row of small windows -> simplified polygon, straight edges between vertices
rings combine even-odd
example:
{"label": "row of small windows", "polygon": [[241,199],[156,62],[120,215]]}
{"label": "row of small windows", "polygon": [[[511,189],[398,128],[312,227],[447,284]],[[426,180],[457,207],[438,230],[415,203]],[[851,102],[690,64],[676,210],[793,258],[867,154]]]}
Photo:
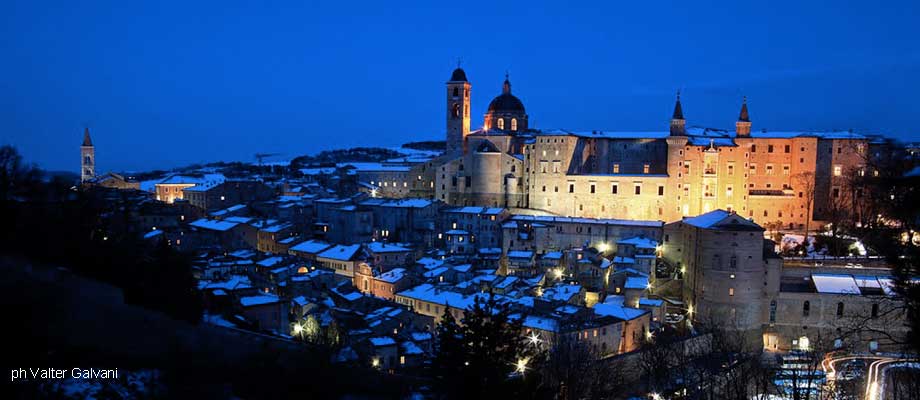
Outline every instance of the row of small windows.
{"label": "row of small windows", "polygon": [[[783,153],[791,153],[791,146],[789,145],[784,145]],[[774,145],[770,144],[771,145],[767,145],[767,152],[769,153],[773,153],[775,149]],[[756,152],[757,146],[756,144],[752,144],[750,152],[752,153]],[[806,149],[802,146],[801,151],[803,151]]]}
{"label": "row of small windows", "polygon": [[[766,175],[774,175],[774,164],[765,164],[764,171]],[[783,164],[782,169],[782,175],[790,175],[791,168],[789,164]],[[750,163],[749,165],[750,171],[750,175],[756,175],[757,169],[757,163]]]}
{"label": "row of small windows", "polygon": [[[844,315],[845,306],[843,302],[838,302],[836,306],[836,310],[835,314],[837,318],[842,318]],[[806,317],[810,316],[811,307],[810,302],[806,300],[803,304],[802,313],[803,316]],[[877,318],[879,315],[879,304],[872,304],[871,311],[871,318]],[[776,301],[774,300],[770,304],[771,309],[770,322],[775,322]]]}
{"label": "row of small windows", "polygon": [[[642,183],[637,181],[634,185],[634,194],[639,195],[641,194]],[[619,183],[611,183],[611,194],[619,194]],[[597,193],[596,188],[596,184],[593,183],[589,185],[589,193],[593,194]],[[568,193],[575,193],[575,184],[571,182],[568,186]],[[664,196],[664,186],[659,184],[658,189],[658,196]],[[553,191],[557,193],[559,192],[559,186],[554,186]],[[546,192],[548,187],[544,185],[542,188],[542,192]]]}

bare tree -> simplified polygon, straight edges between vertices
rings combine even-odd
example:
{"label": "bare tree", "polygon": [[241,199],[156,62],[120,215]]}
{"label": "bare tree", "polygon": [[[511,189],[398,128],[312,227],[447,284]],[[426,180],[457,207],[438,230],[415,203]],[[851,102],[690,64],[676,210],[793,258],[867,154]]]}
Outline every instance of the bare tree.
{"label": "bare tree", "polygon": [[558,334],[551,340],[545,359],[540,370],[541,391],[555,398],[566,399],[609,398],[624,391],[625,387],[624,367],[621,362],[614,359],[601,359],[599,353],[592,347],[570,335]]}
{"label": "bare tree", "polygon": [[794,183],[805,206],[805,232],[804,245],[807,249],[808,239],[813,212],[812,209],[814,205],[815,195],[815,172],[807,171],[797,174],[794,178]]}

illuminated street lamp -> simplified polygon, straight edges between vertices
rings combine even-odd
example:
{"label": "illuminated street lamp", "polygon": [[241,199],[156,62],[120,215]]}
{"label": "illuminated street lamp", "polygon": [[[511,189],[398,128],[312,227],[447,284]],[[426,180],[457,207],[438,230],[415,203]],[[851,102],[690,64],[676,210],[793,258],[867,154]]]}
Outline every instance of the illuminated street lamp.
{"label": "illuminated street lamp", "polygon": [[527,358],[523,358],[518,360],[515,366],[515,371],[521,374],[522,375],[524,374],[527,368],[528,359]]}
{"label": "illuminated street lamp", "polygon": [[296,322],[293,327],[293,332],[295,336],[299,336],[301,340],[304,340],[305,328],[304,324],[300,322]]}
{"label": "illuminated street lamp", "polygon": [[535,332],[533,332],[528,338],[531,344],[536,345],[540,343],[542,341],[538,334]]}

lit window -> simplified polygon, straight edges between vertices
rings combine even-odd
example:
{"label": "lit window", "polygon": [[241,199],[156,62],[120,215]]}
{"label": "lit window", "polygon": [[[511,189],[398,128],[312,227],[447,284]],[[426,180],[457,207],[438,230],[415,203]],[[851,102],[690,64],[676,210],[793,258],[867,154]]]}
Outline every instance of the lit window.
{"label": "lit window", "polygon": [[499,118],[497,122],[497,125],[499,130],[503,130],[504,128],[504,120],[501,118]]}
{"label": "lit window", "polygon": [[620,172],[620,168],[619,164],[613,164],[613,173],[616,174]]}
{"label": "lit window", "polygon": [[512,118],[511,121],[511,129],[512,131],[516,131],[517,129],[517,122],[516,118]]}
{"label": "lit window", "polygon": [[644,174],[648,174],[650,170],[650,165],[648,164],[644,164],[643,168],[643,172]]}
{"label": "lit window", "polygon": [[729,296],[734,296],[734,288],[729,288]]}
{"label": "lit window", "polygon": [[834,177],[835,176],[841,176],[842,174],[842,166],[840,165],[834,165],[833,170]]}

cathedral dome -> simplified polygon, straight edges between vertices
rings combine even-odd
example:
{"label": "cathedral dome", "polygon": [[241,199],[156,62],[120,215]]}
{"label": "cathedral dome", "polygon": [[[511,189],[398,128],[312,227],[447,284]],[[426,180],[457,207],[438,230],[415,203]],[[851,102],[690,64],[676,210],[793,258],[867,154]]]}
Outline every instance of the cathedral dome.
{"label": "cathedral dome", "polygon": [[506,75],[506,80],[504,81],[502,94],[494,98],[490,103],[488,107],[488,113],[524,113],[525,111],[523,104],[517,97],[511,94],[511,84]]}
{"label": "cathedral dome", "polygon": [[521,101],[515,96],[509,93],[503,93],[492,100],[488,107],[488,112],[497,112],[501,113],[506,112],[525,112],[524,107]]}

